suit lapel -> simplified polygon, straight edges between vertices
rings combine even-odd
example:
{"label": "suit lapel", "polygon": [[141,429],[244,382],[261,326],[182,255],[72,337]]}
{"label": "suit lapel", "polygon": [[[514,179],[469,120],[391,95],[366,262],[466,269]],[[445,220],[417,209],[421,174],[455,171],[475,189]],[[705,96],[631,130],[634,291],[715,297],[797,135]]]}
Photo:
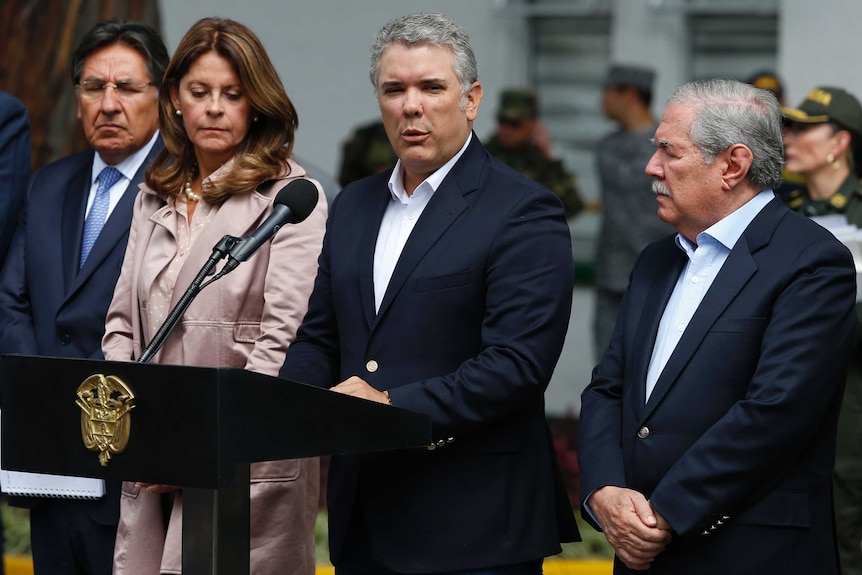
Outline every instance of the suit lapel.
{"label": "suit lapel", "polygon": [[767,244],[779,220],[787,211],[778,199],[773,199],[755,218],[742,235],[728,256],[718,275],[699,306],[663,370],[645,407],[644,417],[648,417],[668,392],[698,349],[706,335],[713,325],[756,272],[758,267],[753,254]]}
{"label": "suit lapel", "polygon": [[361,221],[373,222],[364,226],[360,237],[359,254],[359,272],[360,296],[364,314],[369,328],[374,325],[377,315],[375,307],[375,298],[373,272],[374,264],[374,256],[377,238],[384,213],[392,197],[387,185],[388,179],[383,181],[383,192],[378,194],[378,187],[375,183],[368,194],[376,196],[366,204],[371,212],[371,215]]}
{"label": "suit lapel", "polygon": [[90,178],[94,153],[90,153],[88,161],[82,162],[80,168],[65,185],[67,189],[63,196],[62,214],[60,236],[61,241],[62,267],[66,294],[71,294],[79,282],[76,279],[79,274],[79,265],[85,210],[91,184]]}
{"label": "suit lapel", "polygon": [[[668,253],[660,255],[660,259],[666,259],[673,262],[666,273],[651,283],[645,300],[646,304],[639,320],[634,341],[636,348],[640,350],[635,359],[634,372],[639,382],[645,382],[650,361],[657,335],[659,324],[664,310],[670,298],[679,276],[685,266],[687,259],[684,253],[676,246],[675,241],[671,240],[667,246]],[[639,385],[636,399],[638,403],[638,411],[641,411],[645,403],[645,385]],[[640,342],[651,342],[652,345],[641,345]]]}
{"label": "suit lapel", "polygon": [[740,238],[694,315],[660,375],[646,406],[646,417],[654,409],[671,387],[697,350],[711,327],[756,271],[757,267],[743,238]]}
{"label": "suit lapel", "polygon": [[482,164],[482,148],[478,143],[478,139],[473,133],[473,139],[464,154],[441,183],[418,220],[405,245],[394,270],[376,318],[380,320],[424,256],[458,217],[469,206],[464,196],[478,187],[478,180]]}
{"label": "suit lapel", "polygon": [[[213,253],[214,246],[226,235],[241,238],[252,234],[268,215],[267,211],[272,205],[272,194],[264,196],[261,192],[270,192],[261,188],[251,192],[232,195],[220,206],[211,208],[218,210],[193,242],[186,260],[179,271],[172,297],[171,305],[175,306]],[[158,212],[149,219],[157,224],[163,224],[168,220],[174,228],[177,224],[175,219],[160,218]],[[184,217],[174,209],[174,218]],[[171,264],[169,258],[164,265]],[[221,269],[223,262],[215,268]],[[161,211],[173,208],[167,207]]]}
{"label": "suit lapel", "polygon": [[[129,231],[134,208],[135,200],[139,190],[139,185],[143,182],[145,170],[163,147],[161,139],[158,139],[146,158],[129,183],[118,203],[112,211],[105,223],[84,265],[77,274],[73,288],[75,289],[90,277],[97,269],[118,243],[126,237]],[[83,230],[83,222],[82,220],[79,227]],[[77,251],[80,255],[80,245]]]}

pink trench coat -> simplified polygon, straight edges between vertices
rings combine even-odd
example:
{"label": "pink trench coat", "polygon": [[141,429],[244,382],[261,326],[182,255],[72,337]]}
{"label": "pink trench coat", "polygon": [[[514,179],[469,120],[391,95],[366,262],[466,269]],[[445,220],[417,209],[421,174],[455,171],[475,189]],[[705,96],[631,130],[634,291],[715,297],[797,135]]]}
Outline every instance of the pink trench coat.
{"label": "pink trench coat", "polygon": [[[159,363],[219,367],[237,367],[276,376],[305,312],[317,269],[317,259],[322,243],[328,207],[318,182],[319,202],[311,215],[301,224],[285,225],[272,240],[230,274],[202,290],[154,360]],[[256,575],[283,574],[310,575],[314,573],[314,529],[319,493],[319,460],[315,458],[252,464],[251,474],[251,573]],[[131,361],[139,357],[146,342],[141,334],[151,334],[145,300],[155,278],[174,256],[177,246],[172,230],[176,229],[177,211],[143,185],[135,206],[131,231],[122,271],[107,317],[103,349],[107,360]],[[114,568],[115,575],[181,574],[181,491],[176,498],[165,538],[160,496],[125,481],[121,499],[121,513],[115,549]],[[226,234],[240,237],[251,234],[270,212],[276,191],[262,189],[229,198],[212,216],[208,225],[200,233],[178,275],[172,302],[173,306],[212,253],[212,247]],[[291,160],[289,179],[306,176],[304,169]]]}

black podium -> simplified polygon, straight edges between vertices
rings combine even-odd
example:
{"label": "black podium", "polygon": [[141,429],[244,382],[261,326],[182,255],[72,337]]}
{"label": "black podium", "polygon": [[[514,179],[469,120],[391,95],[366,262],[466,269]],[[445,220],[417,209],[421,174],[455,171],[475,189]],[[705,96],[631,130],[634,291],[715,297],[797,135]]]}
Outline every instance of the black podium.
{"label": "black podium", "polygon": [[183,575],[221,573],[248,574],[248,471],[250,462],[334,454],[380,451],[424,446],[430,443],[430,421],[423,415],[305,385],[242,370],[6,355],[0,357],[0,436],[3,468],[12,470],[184,486]]}

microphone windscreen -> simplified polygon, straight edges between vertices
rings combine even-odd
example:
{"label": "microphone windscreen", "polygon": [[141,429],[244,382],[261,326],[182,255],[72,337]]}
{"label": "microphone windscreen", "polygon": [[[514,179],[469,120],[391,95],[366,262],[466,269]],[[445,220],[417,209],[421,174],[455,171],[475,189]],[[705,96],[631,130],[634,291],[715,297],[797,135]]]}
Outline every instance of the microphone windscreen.
{"label": "microphone windscreen", "polygon": [[309,216],[316,206],[318,199],[318,191],[315,185],[310,181],[306,179],[297,179],[288,183],[283,189],[279,191],[274,200],[274,204],[281,204],[290,208],[292,217],[290,223],[298,223],[303,221]]}

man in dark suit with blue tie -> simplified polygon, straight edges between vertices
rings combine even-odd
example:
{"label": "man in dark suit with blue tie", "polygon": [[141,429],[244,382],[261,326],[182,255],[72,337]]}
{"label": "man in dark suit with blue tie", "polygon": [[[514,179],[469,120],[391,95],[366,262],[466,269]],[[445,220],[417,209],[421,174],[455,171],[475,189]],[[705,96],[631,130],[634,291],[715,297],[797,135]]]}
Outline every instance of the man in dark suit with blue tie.
{"label": "man in dark suit with blue tie", "polygon": [[831,475],[835,454],[836,428],[847,362],[857,336],[855,266],[849,251],[827,230],[786,208],[771,190],[780,183],[783,153],[780,106],[772,94],[733,80],[706,80],[681,86],[672,96],[654,138],[656,150],[645,170],[653,178],[659,216],[679,233],[647,246],[635,263],[613,336],[583,395],[578,442],[584,510],[616,550],[615,574],[645,571],[657,575],[754,575],[788,573],[831,575],[839,573],[834,536]]}
{"label": "man in dark suit with blue tie", "polygon": [[328,484],[331,558],[339,575],[425,573],[539,575],[543,557],[560,552],[560,542],[578,539],[571,506],[562,485],[544,417],[544,392],[562,348],[570,312],[573,278],[569,233],[561,201],[551,192],[490,157],[471,129],[482,95],[474,56],[465,33],[452,20],[436,14],[418,14],[392,20],[381,30],[372,49],[372,78],[387,134],[399,158],[395,168],[348,185],[332,203],[317,279],[304,322],[289,350],[280,376],[430,416],[434,443],[422,448],[377,454],[334,456]]}
{"label": "man in dark suit with blue tie", "polygon": [[[167,50],[155,29],[140,23],[114,20],[100,23],[85,34],[73,56],[71,74],[77,93],[79,118],[91,149],[59,160],[36,172],[31,179],[28,198],[0,278],[0,352],[61,357],[102,358],[100,344],[104,331],[104,320],[123,261],[135,198],[146,167],[161,147],[158,131],[158,92],[168,60]],[[31,508],[31,537],[35,574],[111,574],[114,540],[119,514],[119,482],[107,482],[105,497],[89,501],[40,498],[14,498],[11,502]]]}

